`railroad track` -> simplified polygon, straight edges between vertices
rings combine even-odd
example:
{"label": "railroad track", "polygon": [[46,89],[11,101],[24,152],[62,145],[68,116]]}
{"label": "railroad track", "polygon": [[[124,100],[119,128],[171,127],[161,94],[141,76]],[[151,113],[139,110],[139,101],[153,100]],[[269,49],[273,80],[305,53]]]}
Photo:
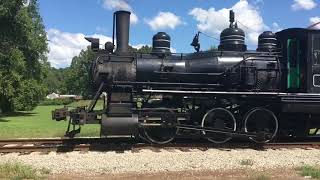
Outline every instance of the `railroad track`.
{"label": "railroad track", "polygon": [[198,149],[203,151],[214,148],[231,149],[248,148],[260,150],[271,149],[286,149],[299,148],[306,149],[313,148],[320,149],[320,142],[284,142],[278,143],[260,144],[256,144],[244,142],[233,142],[225,144],[218,145],[206,142],[198,142],[176,141],[178,142],[162,145],[154,145],[146,143],[141,143],[137,142],[132,139],[128,138],[124,139],[124,138],[103,139],[99,138],[83,138],[67,139],[51,138],[49,139],[16,139],[0,140],[0,153],[11,153],[16,152],[20,153],[41,152],[59,152],[82,151],[110,151],[123,152],[129,150],[133,152],[139,152],[140,150],[147,149],[158,152],[162,149],[166,150],[173,149],[177,149],[183,151],[188,151],[191,149]]}
{"label": "railroad track", "polygon": [[[123,148],[132,146],[135,142],[131,139],[117,139],[112,139],[90,138],[76,138],[72,139],[64,138],[66,139],[54,138],[46,138],[44,139],[16,139],[0,140],[0,153],[23,152],[47,152],[54,151],[58,152],[81,151],[102,151],[115,150]],[[121,144],[121,141],[126,142]]]}

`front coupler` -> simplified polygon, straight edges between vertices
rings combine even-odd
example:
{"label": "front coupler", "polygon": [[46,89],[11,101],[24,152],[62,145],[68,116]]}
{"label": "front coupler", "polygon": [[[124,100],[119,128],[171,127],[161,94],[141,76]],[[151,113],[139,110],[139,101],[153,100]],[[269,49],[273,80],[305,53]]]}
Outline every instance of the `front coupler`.
{"label": "front coupler", "polygon": [[[66,107],[63,108],[54,110],[53,112],[52,110],[52,119],[58,121],[67,120],[67,117],[69,117],[69,120],[67,130],[65,134],[66,137],[73,137],[81,131],[81,125],[83,125],[85,124],[87,120],[88,114],[85,109],[85,107],[78,107],[74,109],[70,110]],[[72,125],[72,129],[71,131],[71,127]],[[78,126],[78,128],[75,127]]]}

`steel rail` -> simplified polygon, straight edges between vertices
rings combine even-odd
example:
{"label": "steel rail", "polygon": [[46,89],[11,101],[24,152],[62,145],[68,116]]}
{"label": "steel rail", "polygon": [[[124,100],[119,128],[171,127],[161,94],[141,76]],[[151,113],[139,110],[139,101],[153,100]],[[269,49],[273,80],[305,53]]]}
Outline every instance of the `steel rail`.
{"label": "steel rail", "polygon": [[127,141],[117,139],[113,139],[87,138],[65,139],[58,139],[22,139],[0,140],[0,153],[16,153],[45,152],[59,152],[82,151],[113,151],[122,152],[127,151],[138,152],[144,149],[149,149],[157,152],[161,152],[161,149],[177,149],[183,151],[189,151],[190,149],[194,149],[205,150],[217,148],[230,149],[255,149],[259,150],[272,149],[289,149],[298,148],[307,149],[311,148],[320,149],[320,142],[287,142],[274,143],[262,144],[257,144],[246,142],[234,142],[223,144],[218,144],[199,142],[179,142],[160,145],[145,143],[138,143],[131,140],[127,139]]}

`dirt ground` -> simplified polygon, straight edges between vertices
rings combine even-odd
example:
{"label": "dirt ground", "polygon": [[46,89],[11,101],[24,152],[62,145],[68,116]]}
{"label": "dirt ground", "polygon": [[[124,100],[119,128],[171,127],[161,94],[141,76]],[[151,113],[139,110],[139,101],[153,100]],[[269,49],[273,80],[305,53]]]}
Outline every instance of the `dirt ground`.
{"label": "dirt ground", "polygon": [[230,170],[222,171],[224,170],[214,171],[202,171],[172,172],[150,173],[145,173],[147,174],[139,173],[112,174],[107,174],[86,175],[84,171],[84,173],[70,174],[66,174],[52,175],[48,177],[49,180],[53,180],[57,179],[62,180],[81,179],[85,179],[104,180],[106,179],[111,180],[124,180],[128,179],[133,180],[162,180],[171,179],[194,180],[210,180],[214,179],[221,180],[229,180],[233,179],[248,180],[246,179],[253,180],[265,180],[272,179],[295,180],[301,180],[306,178],[300,176],[295,170],[291,169],[269,169],[263,170],[241,169],[236,170]]}

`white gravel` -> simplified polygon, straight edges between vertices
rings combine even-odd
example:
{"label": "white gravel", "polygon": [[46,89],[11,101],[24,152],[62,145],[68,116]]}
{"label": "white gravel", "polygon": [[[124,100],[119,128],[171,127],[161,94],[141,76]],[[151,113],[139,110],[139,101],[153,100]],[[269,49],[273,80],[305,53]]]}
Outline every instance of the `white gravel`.
{"label": "white gravel", "polygon": [[[45,168],[50,169],[52,173],[88,172],[95,173],[126,173],[131,172],[150,173],[166,171],[210,170],[235,169],[250,167],[254,169],[269,168],[296,167],[304,164],[313,165],[320,165],[320,150],[316,149],[302,150],[304,149],[278,150],[272,150],[260,151],[249,149],[234,149],[230,150],[216,149],[210,149],[206,151],[202,151],[197,149],[193,149],[188,152],[184,152],[177,150],[168,150],[162,149],[160,153],[149,150],[142,150],[138,152],[125,151],[124,153],[108,152],[89,152],[85,153],[81,152],[59,153],[52,152],[48,154],[33,153],[28,155],[19,155],[18,153],[4,154],[0,155],[0,163],[9,162],[20,162],[31,165],[37,168]],[[251,165],[244,165],[240,162],[248,160],[253,163]]]}

